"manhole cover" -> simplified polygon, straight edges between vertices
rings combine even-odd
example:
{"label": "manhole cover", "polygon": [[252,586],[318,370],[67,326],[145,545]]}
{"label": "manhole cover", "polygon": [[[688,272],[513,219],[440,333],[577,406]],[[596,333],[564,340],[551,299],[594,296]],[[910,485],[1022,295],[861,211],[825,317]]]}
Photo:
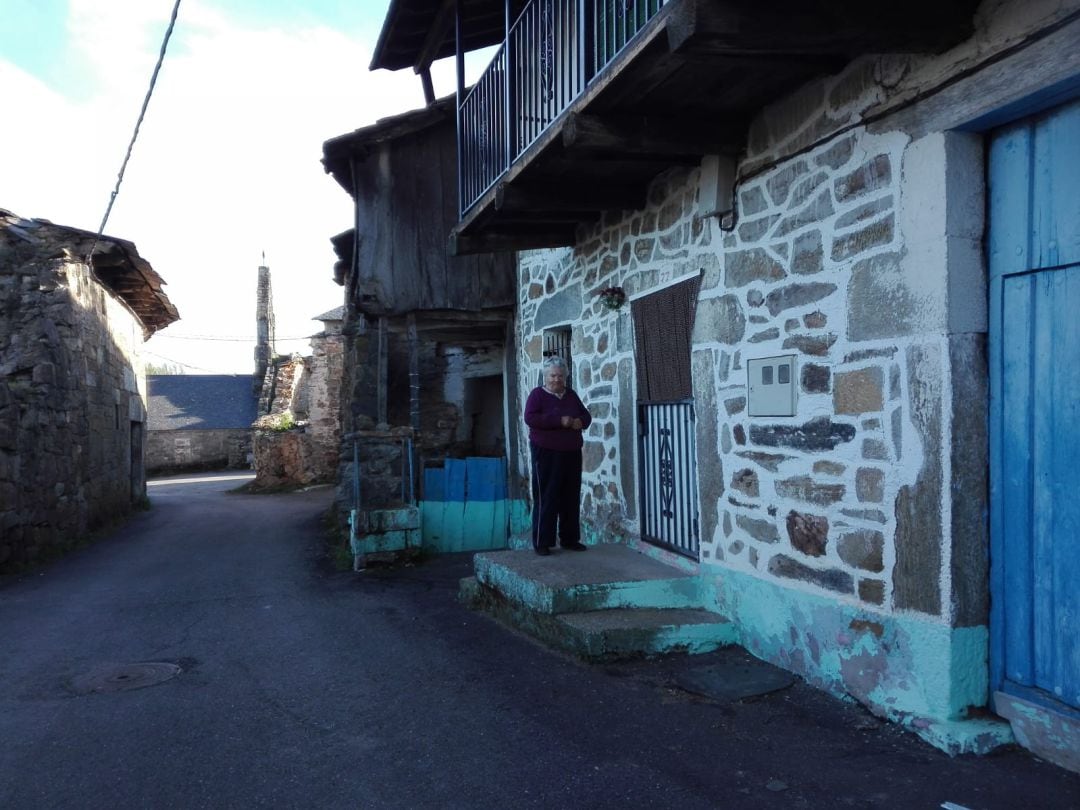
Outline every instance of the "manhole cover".
{"label": "manhole cover", "polygon": [[72,680],[72,689],[79,694],[108,693],[133,690],[155,685],[175,677],[182,671],[180,666],[166,662],[138,662],[134,663],[106,664],[97,667],[87,673]]}
{"label": "manhole cover", "polygon": [[795,677],[790,673],[764,662],[753,660],[747,661],[731,660],[712,665],[692,668],[678,674],[675,680],[678,686],[688,691],[718,701],[727,703],[758,696],[789,687],[794,683]]}

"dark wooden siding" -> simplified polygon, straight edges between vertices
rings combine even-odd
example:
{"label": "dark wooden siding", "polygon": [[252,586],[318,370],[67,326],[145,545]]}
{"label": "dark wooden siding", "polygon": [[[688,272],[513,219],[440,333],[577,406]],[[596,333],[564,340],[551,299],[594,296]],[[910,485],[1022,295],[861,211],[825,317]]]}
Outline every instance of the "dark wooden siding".
{"label": "dark wooden siding", "polygon": [[457,221],[456,151],[453,120],[448,120],[414,134],[375,144],[367,157],[354,160],[359,241],[357,260],[359,308],[371,314],[398,314],[413,310],[451,309],[470,310],[513,306],[516,283],[513,253],[450,257],[447,252],[448,234]]}

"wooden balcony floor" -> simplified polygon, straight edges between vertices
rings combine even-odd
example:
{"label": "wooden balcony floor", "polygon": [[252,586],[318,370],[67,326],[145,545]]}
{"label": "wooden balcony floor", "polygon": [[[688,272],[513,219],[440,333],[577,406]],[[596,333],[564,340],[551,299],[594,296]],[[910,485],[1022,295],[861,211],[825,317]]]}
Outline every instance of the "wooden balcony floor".
{"label": "wooden balcony floor", "polygon": [[976,0],[960,1],[945,17],[938,11],[933,28],[920,28],[926,0],[919,0],[901,16],[869,26],[868,12],[853,0],[832,4],[829,15],[808,16],[810,3],[776,9],[790,4],[717,3],[706,0],[671,0],[543,133],[513,163],[507,172],[469,208],[451,235],[450,250],[454,255],[574,244],[577,225],[597,220],[603,211],[643,208],[648,183],[665,169],[678,165],[697,165],[706,154],[737,154],[743,150],[751,118],[765,105],[818,76],[836,73],[856,54],[874,52],[939,50],[967,35]]}

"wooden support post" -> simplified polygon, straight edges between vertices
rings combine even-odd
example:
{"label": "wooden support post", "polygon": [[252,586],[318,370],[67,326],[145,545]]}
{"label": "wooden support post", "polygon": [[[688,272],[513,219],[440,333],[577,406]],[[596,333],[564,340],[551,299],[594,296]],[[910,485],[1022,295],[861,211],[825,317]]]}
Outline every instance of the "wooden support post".
{"label": "wooden support post", "polygon": [[456,86],[455,121],[457,146],[458,209],[460,215],[465,209],[464,182],[463,177],[464,169],[462,135],[462,117],[461,108],[465,98],[463,34],[463,13],[462,8],[464,0],[455,0],[455,44]]}
{"label": "wooden support post", "polygon": [[431,76],[430,69],[425,69],[420,73],[426,105],[430,106],[436,100]]}
{"label": "wooden support post", "polygon": [[410,419],[410,423],[415,433],[419,433],[420,427],[420,385],[419,362],[419,343],[415,312],[409,312],[407,316],[407,333],[409,356]]}
{"label": "wooden support post", "polygon": [[388,335],[385,317],[380,316],[378,322],[377,376],[377,423],[386,424],[388,420],[387,398],[388,378]]}

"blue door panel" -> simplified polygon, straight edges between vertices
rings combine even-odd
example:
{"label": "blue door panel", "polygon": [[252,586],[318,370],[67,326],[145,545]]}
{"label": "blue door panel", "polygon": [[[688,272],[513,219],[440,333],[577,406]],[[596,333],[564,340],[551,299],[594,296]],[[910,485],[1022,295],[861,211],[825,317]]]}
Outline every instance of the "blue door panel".
{"label": "blue door panel", "polygon": [[[1005,280],[1005,313],[1002,338],[1003,362],[1003,396],[1006,403],[1008,417],[1002,425],[1002,471],[1005,481],[1003,492],[1007,493],[1003,515],[1003,535],[1007,540],[1006,554],[1017,546],[1012,538],[1028,538],[1031,534],[1031,472],[1029,444],[1032,415],[1031,382],[1032,310],[1030,296],[1026,294],[1031,276],[1013,276]],[[1032,685],[1032,599],[1033,579],[1030,555],[1016,553],[1009,556],[1004,578],[1004,597],[1007,620],[1004,626],[1007,676],[1012,680],[1025,685]]]}
{"label": "blue door panel", "polygon": [[1032,223],[1033,267],[1045,268],[1080,263],[1080,165],[1077,161],[1080,131],[1080,103],[1075,103],[1035,121],[1033,205]]}
{"label": "blue door panel", "polygon": [[1080,708],[1080,103],[1074,103],[995,132],[990,147],[990,228],[988,246],[990,281],[991,589],[992,679],[996,689],[1031,689],[1070,708]]}

